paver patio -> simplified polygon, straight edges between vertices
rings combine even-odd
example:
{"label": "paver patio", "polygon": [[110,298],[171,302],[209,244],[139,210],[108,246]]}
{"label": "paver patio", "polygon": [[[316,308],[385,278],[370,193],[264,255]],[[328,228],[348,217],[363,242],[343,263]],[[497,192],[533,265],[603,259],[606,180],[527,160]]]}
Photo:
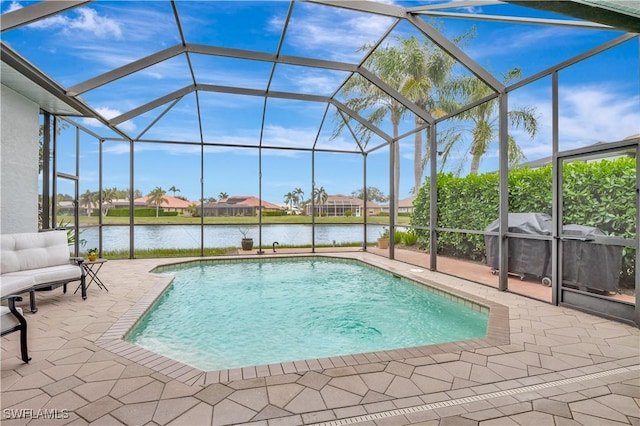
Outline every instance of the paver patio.
{"label": "paver patio", "polygon": [[211,424],[338,424],[515,425],[595,425],[640,424],[640,330],[635,327],[549,304],[428,270],[417,272],[415,266],[368,253],[352,252],[342,256],[363,259],[399,273],[503,306],[496,338],[363,355],[355,355],[206,373],[120,341],[121,336],[170,278],[148,272],[157,265],[177,261],[168,259],[110,260],[99,274],[110,292],[91,285],[86,302],[71,291],[64,295],[60,290],[38,294],[39,312],[28,315],[31,363],[23,364],[19,359],[18,333],[2,337],[2,424],[192,425]]}

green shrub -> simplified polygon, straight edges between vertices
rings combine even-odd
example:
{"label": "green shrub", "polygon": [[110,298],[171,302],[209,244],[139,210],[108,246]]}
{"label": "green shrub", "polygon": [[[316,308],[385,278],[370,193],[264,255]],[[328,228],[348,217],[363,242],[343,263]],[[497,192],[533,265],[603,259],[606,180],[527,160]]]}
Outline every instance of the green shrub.
{"label": "green shrub", "polygon": [[[564,185],[562,189],[564,222],[597,227],[606,234],[633,239],[636,235],[635,223],[636,169],[635,158],[620,158],[589,163],[577,162],[566,164],[563,169]],[[483,230],[499,216],[499,176],[495,173],[457,177],[451,174],[438,174],[438,208],[437,227],[476,230]],[[509,171],[509,212],[532,212],[552,214],[552,169],[550,165],[537,169],[522,168]],[[438,232],[438,253],[471,260],[483,260],[485,255],[484,235],[453,232]],[[416,197],[411,221],[413,225],[428,227],[430,222],[429,195],[431,182],[427,181],[420,189]],[[634,251],[626,247],[624,251],[624,264],[621,284],[633,285]],[[429,248],[429,230],[416,230],[419,247]]]}
{"label": "green shrub", "polygon": [[[177,216],[179,212],[165,212],[162,208],[158,209],[158,212],[156,213],[156,208],[135,208],[134,211],[134,217],[156,217],[156,214],[159,216]],[[126,208],[120,208],[116,209],[109,209],[107,215],[111,217],[128,217],[130,213],[130,209]]]}
{"label": "green shrub", "polygon": [[156,208],[137,208],[135,209],[134,210],[134,217],[149,217],[164,216],[164,209],[160,208],[156,210]]}
{"label": "green shrub", "polygon": [[418,240],[418,233],[413,230],[409,230],[409,231],[403,233],[401,243],[407,246],[412,246],[416,244]]}
{"label": "green shrub", "polygon": [[278,210],[280,211],[264,211],[262,212],[262,216],[264,217],[271,216],[269,217],[280,216],[286,216],[287,214],[287,212],[283,210]]}
{"label": "green shrub", "polygon": [[107,212],[106,216],[113,217],[128,217],[129,215],[129,209],[123,209],[125,208],[121,209],[109,209]]}
{"label": "green shrub", "polygon": [[406,246],[410,246],[415,245],[418,239],[418,234],[413,230],[404,231],[402,230],[396,230],[394,233],[394,242],[396,245],[401,244]]}

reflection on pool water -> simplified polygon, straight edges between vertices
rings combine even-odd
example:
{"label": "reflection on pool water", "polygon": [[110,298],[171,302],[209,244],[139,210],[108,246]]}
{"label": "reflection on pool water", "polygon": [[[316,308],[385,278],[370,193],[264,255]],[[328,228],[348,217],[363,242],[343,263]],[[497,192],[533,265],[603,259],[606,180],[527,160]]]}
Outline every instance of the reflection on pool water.
{"label": "reflection on pool water", "polygon": [[436,294],[426,287],[358,262],[315,257],[299,258],[196,262],[161,270],[176,275],[172,284],[129,335],[128,341],[203,370],[215,370],[411,347],[485,337],[488,315]]}

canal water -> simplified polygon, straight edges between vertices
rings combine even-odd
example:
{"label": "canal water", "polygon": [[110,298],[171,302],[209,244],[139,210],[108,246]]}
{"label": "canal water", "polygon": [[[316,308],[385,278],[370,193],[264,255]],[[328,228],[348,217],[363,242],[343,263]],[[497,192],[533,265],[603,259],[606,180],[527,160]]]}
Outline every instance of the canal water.
{"label": "canal water", "polygon": [[[200,248],[201,242],[201,233],[199,225],[136,225],[134,233],[135,248],[139,250],[165,248],[186,249]],[[312,244],[312,225],[306,224],[267,224],[262,226],[261,242],[263,246],[271,246],[275,241],[281,245],[300,246]],[[253,239],[256,246],[259,242],[259,229],[257,225],[250,226],[228,225],[205,225],[204,230],[204,247],[212,248],[239,247],[243,236],[239,229],[248,230],[247,236]],[[364,227],[360,224],[315,224],[315,245],[336,245],[362,242],[364,234]],[[103,250],[110,251],[129,250],[129,226],[103,226]],[[84,248],[98,247],[98,227],[81,228],[80,239],[86,241]],[[374,243],[383,229],[383,225],[367,225],[366,243]]]}

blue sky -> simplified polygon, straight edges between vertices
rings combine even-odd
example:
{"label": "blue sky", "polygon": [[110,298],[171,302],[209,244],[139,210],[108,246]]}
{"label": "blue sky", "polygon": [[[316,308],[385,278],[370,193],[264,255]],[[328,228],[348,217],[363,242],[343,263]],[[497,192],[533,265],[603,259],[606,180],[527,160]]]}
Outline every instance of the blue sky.
{"label": "blue sky", "polygon": [[[292,148],[314,146],[355,152],[357,146],[347,131],[332,140],[336,110],[323,103],[269,98],[262,133],[264,98],[199,91],[198,98],[192,91],[166,112],[167,104],[118,125],[120,129],[135,139],[155,120],[159,120],[141,139],[190,142],[201,141],[196,112],[198,104],[203,115],[202,132],[205,141],[227,146],[206,148],[203,162],[199,145],[136,143],[134,158],[134,187],[146,194],[156,186],[180,188],[179,194],[196,201],[201,196],[201,167],[204,171],[202,186],[205,198],[225,192],[231,195],[259,195],[258,170],[262,166],[262,198],[279,204],[286,193],[300,186],[308,197],[311,192],[311,153],[292,150],[263,149],[261,165],[257,150],[237,147],[263,145]],[[3,34],[3,40],[67,89],[119,66],[181,43],[169,1],[124,2],[96,2]],[[567,150],[602,141],[615,141],[640,132],[640,107],[638,64],[638,41],[634,40],[560,72],[560,149]],[[442,18],[438,21],[444,34],[452,38],[476,24],[476,37],[462,50],[483,67],[498,76],[514,67],[520,67],[526,77],[620,36],[622,32]],[[276,53],[289,3],[284,1],[177,1],[186,42],[270,53]],[[362,45],[373,43],[391,26],[392,19],[309,3],[296,3],[280,54],[343,62],[357,63],[363,59]],[[109,119],[193,83],[185,54],[82,94],[82,99]],[[272,68],[271,63],[193,54],[189,55],[198,83],[265,90]],[[534,141],[513,128],[513,132],[529,160],[551,155],[551,79],[545,79],[510,93],[510,107],[535,106],[541,127]],[[362,187],[363,162],[361,155],[317,153],[315,157],[315,182],[329,194],[348,194]],[[279,64],[275,69],[270,90],[331,96],[348,75],[344,72]],[[129,144],[109,141],[103,145],[104,163],[103,186],[129,188]],[[81,191],[98,189],[97,139],[83,135],[81,143],[80,164]],[[376,186],[388,195],[388,149],[378,149],[367,156],[367,185]],[[412,186],[413,136],[401,141],[401,198],[409,196]],[[475,7],[473,12],[546,17],[554,16],[513,5]],[[482,162],[480,172],[497,170],[497,147],[493,145]],[[99,135],[113,137],[115,133],[94,121],[81,119],[77,121]],[[396,36],[420,35],[414,27],[403,21],[392,33],[389,42]],[[60,162],[61,170],[71,172],[76,158],[70,149]],[[26,6],[28,2],[2,1],[2,12]],[[413,128],[413,116],[409,116],[399,125],[401,134]],[[69,144],[75,133],[63,132],[61,143]],[[399,2],[403,6],[416,6],[429,2]],[[374,136],[368,147],[380,145],[383,141]],[[389,120],[380,127],[391,134]],[[464,157],[464,146],[460,146],[457,160]],[[456,168],[455,159],[445,170]]]}

